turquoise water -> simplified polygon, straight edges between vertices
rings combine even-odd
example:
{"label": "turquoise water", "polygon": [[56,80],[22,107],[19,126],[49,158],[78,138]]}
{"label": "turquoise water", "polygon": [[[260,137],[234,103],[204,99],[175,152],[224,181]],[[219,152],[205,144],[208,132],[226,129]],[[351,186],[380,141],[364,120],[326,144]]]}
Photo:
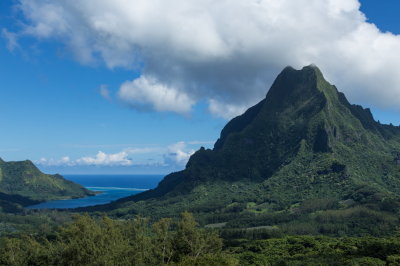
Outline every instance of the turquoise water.
{"label": "turquoise water", "polygon": [[158,183],[163,177],[163,175],[64,175],[65,178],[80,184],[91,190],[101,192],[101,193],[94,196],[87,197],[76,199],[50,201],[26,207],[32,209],[61,209],[83,207],[105,204],[118,199],[140,193],[149,189],[156,187]]}

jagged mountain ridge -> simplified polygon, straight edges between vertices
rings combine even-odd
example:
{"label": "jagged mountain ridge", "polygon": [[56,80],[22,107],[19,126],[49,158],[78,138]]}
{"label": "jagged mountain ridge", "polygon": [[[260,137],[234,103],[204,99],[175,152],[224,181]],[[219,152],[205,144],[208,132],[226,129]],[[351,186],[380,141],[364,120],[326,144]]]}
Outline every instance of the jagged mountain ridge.
{"label": "jagged mountain ridge", "polygon": [[[299,71],[288,67],[278,76],[268,93],[266,98],[243,114],[231,120],[224,128],[221,133],[221,137],[216,142],[213,150],[200,149],[190,159],[184,171],[169,175],[161,182],[158,188],[133,197],[133,200],[160,196],[166,193],[174,192],[170,188],[184,184],[188,184],[187,190],[182,192],[187,192],[197,183],[215,178],[231,181],[246,179],[262,182],[270,177],[285,165],[290,164],[303,148],[314,154],[323,153],[331,154],[332,158],[345,165],[345,161],[339,156],[355,143],[360,142],[365,145],[381,149],[389,154],[394,153],[399,150],[399,144],[400,128],[395,126],[382,125],[375,121],[369,109],[364,109],[360,106],[350,104],[343,93],[338,92],[336,88],[325,81],[319,69],[314,66],[308,66]],[[211,167],[214,171],[208,171]]]}
{"label": "jagged mountain ridge", "polygon": [[118,201],[98,209],[114,210],[118,213],[123,210],[134,213],[169,215],[180,210],[188,210],[198,214],[213,212],[212,217],[206,218],[221,221],[229,221],[230,214],[238,212],[244,215],[253,209],[247,206],[252,205],[263,212],[271,212],[289,210],[294,206],[310,200],[314,201],[331,199],[335,208],[344,208],[341,202],[351,202],[355,206],[370,206],[378,204],[380,209],[389,200],[398,204],[400,192],[400,128],[390,125],[382,125],[374,120],[370,110],[349,103],[344,94],[325,80],[320,70],[312,65],[299,70],[287,67],[277,77],[264,99],[241,115],[233,119],[226,125],[212,150],[202,148],[192,155],[184,170],[166,176],[156,188]]}

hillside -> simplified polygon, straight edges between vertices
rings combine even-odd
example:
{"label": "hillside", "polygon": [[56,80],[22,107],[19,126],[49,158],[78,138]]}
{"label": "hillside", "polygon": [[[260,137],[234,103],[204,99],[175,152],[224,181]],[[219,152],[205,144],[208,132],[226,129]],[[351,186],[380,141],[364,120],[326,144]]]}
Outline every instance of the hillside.
{"label": "hillside", "polygon": [[59,199],[77,198],[89,195],[93,195],[93,193],[79,185],[65,179],[61,176],[57,174],[53,175],[44,174],[30,161],[6,162],[0,159],[0,205],[4,211],[12,211],[19,208],[17,206],[26,206],[45,201]]}
{"label": "hillside", "polygon": [[226,228],[269,226],[295,233],[300,230],[333,235],[370,233],[377,234],[388,232],[398,226],[398,216],[400,185],[400,128],[390,125],[383,125],[375,121],[369,109],[350,104],[343,93],[325,80],[320,70],[312,65],[299,70],[287,67],[278,76],[264,99],[241,115],[231,120],[222,131],[212,150],[202,148],[191,157],[184,170],[166,176],[155,189],[118,201],[112,204],[94,208],[89,210],[106,210],[115,215],[128,216],[138,213],[157,217],[172,216],[183,210],[191,211],[204,223],[219,223]]}

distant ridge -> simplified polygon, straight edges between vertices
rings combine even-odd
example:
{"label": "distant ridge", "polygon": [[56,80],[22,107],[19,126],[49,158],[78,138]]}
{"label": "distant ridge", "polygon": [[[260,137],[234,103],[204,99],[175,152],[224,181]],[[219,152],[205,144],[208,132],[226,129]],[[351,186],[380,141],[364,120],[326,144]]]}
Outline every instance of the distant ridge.
{"label": "distant ridge", "polygon": [[0,207],[2,207],[3,211],[12,212],[17,210],[22,206],[26,206],[49,200],[76,198],[90,195],[94,195],[94,193],[77,184],[65,179],[60,175],[50,175],[42,173],[30,160],[23,161],[11,162],[5,162],[0,157]]}

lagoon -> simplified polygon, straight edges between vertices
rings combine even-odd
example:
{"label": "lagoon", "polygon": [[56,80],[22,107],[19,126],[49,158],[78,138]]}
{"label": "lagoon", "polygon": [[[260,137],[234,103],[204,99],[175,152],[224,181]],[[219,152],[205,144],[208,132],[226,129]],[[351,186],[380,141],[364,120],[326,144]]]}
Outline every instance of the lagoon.
{"label": "lagoon", "polygon": [[30,209],[64,209],[91,206],[109,203],[118,199],[136,194],[153,188],[157,186],[158,182],[162,180],[163,175],[65,175],[64,178],[80,184],[90,190],[96,191],[101,193],[96,195],[77,199],[59,200],[50,201],[26,207]]}

